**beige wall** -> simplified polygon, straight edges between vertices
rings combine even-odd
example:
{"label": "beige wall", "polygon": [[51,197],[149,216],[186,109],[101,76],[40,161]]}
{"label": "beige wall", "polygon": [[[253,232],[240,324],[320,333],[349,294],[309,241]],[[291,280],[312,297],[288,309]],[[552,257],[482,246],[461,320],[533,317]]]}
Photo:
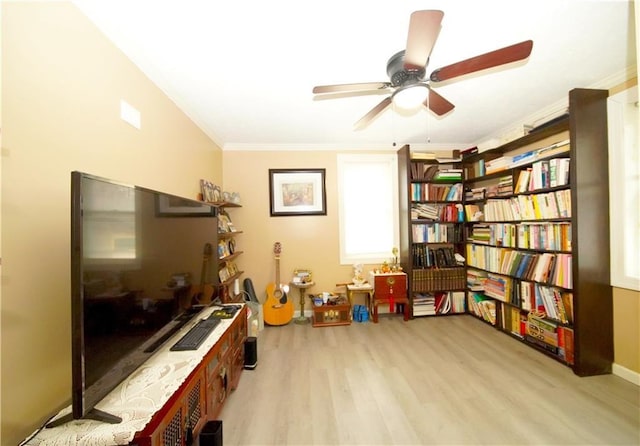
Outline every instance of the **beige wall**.
{"label": "beige wall", "polygon": [[630,370],[640,375],[640,292],[619,288],[613,288],[614,314],[614,349],[615,355],[614,362],[618,365]]}
{"label": "beige wall", "polygon": [[[307,292],[334,291],[336,283],[349,281],[353,274],[351,265],[340,265],[337,190],[337,152],[331,151],[309,152],[225,151],[223,165],[225,189],[240,192],[243,208],[229,210],[235,226],[244,231],[238,238],[238,248],[245,252],[238,260],[238,265],[252,281],[259,300],[264,301],[266,285],[275,280],[275,261],[273,251],[274,242],[282,242],[280,262],[281,281],[289,283],[295,268],[312,269],[316,285]],[[271,168],[326,168],[327,216],[316,216],[271,217],[269,206],[269,175],[267,171]],[[298,290],[291,292],[297,312],[299,305]],[[307,301],[305,309],[311,308]]]}
{"label": "beige wall", "polygon": [[[1,344],[2,364],[0,381],[2,419],[0,445],[17,444],[70,399],[70,302],[69,257],[70,171],[79,170],[193,198],[199,191],[199,178],[222,182],[221,150],[198,128],[73,6],[67,3],[2,2],[2,231]],[[119,119],[119,105],[122,98],[141,111],[142,127],[139,131]]]}

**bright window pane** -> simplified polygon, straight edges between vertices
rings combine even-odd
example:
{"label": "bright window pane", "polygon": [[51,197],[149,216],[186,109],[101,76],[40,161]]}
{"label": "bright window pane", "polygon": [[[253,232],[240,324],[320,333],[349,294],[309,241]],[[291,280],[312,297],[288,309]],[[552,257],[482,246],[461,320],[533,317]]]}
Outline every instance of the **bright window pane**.
{"label": "bright window pane", "polygon": [[338,175],[341,264],[360,263],[378,263],[391,258],[393,247],[398,247],[398,209],[397,160],[395,155],[338,155]]}

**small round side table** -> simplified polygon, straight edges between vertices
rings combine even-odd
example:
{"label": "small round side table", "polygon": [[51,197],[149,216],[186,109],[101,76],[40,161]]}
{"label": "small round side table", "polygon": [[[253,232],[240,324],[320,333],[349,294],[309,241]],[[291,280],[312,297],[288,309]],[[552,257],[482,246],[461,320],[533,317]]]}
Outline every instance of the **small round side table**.
{"label": "small round side table", "polygon": [[305,290],[315,285],[313,281],[309,282],[303,283],[295,283],[291,282],[290,285],[293,287],[298,288],[300,297],[300,315],[294,319],[294,322],[298,324],[306,324],[310,322],[310,319],[304,315],[305,298]]}

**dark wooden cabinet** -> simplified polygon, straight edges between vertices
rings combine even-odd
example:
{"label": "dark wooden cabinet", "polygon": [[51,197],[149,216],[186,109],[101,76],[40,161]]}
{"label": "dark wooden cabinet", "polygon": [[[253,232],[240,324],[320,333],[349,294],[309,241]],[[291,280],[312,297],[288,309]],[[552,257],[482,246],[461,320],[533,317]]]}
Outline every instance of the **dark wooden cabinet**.
{"label": "dark wooden cabinet", "polygon": [[237,388],[244,364],[244,345],[247,335],[246,305],[230,326],[206,355],[201,363],[196,367],[187,380],[170,398],[167,402],[155,415],[142,432],[137,433],[132,444],[139,446],[186,446],[186,441],[189,436],[196,438],[204,425],[218,416],[230,392]]}
{"label": "dark wooden cabinet", "polygon": [[389,273],[380,273],[378,274],[371,272],[369,277],[369,281],[373,287],[373,298],[371,303],[372,309],[372,318],[374,323],[378,323],[378,305],[388,305],[391,313],[402,312],[405,321],[410,319],[410,303],[407,292],[407,274],[403,272]]}

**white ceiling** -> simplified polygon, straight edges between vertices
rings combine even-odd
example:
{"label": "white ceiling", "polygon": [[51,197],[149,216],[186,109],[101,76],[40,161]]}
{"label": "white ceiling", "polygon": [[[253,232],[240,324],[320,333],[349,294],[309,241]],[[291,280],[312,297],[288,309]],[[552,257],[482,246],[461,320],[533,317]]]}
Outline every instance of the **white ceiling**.
{"label": "white ceiling", "polygon": [[[122,51],[224,150],[253,149],[307,149],[390,148],[394,142],[419,147],[470,147],[518,123],[539,124],[530,121],[565,104],[568,91],[576,87],[608,87],[636,70],[632,2],[624,0],[434,0],[430,1],[326,0],[313,2],[289,0],[132,0],[128,1],[80,0],[74,2]],[[409,115],[390,108],[363,130],[354,131],[353,124],[386,96],[378,94],[336,99],[314,99],[312,86],[339,83],[387,81],[386,62],[393,54],[405,48],[410,12],[423,9],[443,9],[442,28],[427,67],[427,74],[436,68],[529,39],[534,40],[533,52],[527,60],[432,86],[457,107],[441,119],[424,109]]]}

